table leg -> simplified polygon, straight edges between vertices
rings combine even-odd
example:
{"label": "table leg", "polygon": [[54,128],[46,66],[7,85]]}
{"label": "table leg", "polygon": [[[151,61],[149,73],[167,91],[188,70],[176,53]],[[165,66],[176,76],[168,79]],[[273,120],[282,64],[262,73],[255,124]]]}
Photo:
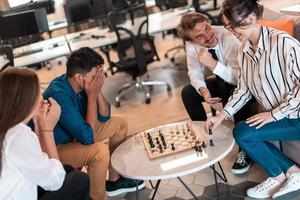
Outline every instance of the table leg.
{"label": "table leg", "polygon": [[138,180],[136,180],[136,200],[139,200],[139,193],[138,184]]}
{"label": "table leg", "polygon": [[155,189],[152,197],[151,200],[154,200],[156,193],[160,184],[161,180],[158,180],[155,186]]}
{"label": "table leg", "polygon": [[182,184],[189,192],[194,198],[194,199],[199,200],[199,199],[192,191],[180,177],[177,177],[177,178]]}
{"label": "table leg", "polygon": [[215,165],[212,165],[212,168],[214,173],[215,187],[216,185],[217,199],[219,200],[219,191],[217,179],[217,173],[215,169]]}
{"label": "table leg", "polygon": [[210,167],[216,174],[216,175],[226,183],[227,183],[227,178],[219,161],[218,163],[219,167],[222,173],[222,175],[218,172],[215,170],[216,169],[211,166]]}

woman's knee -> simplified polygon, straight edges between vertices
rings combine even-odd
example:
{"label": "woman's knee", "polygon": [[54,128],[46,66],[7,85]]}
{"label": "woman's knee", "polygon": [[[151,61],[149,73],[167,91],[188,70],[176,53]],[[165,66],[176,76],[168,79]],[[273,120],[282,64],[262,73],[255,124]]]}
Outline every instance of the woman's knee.
{"label": "woman's knee", "polygon": [[249,126],[245,121],[240,121],[242,122],[237,123],[234,128],[233,131],[233,136],[235,140],[238,144],[247,140],[250,140],[253,135],[254,137],[253,130],[254,132],[254,128]]}

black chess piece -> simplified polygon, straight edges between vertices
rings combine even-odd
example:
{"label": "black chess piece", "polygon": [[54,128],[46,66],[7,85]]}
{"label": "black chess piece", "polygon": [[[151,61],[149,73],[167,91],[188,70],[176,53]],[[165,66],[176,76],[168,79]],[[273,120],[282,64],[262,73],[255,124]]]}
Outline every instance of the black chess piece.
{"label": "black chess piece", "polygon": [[171,148],[173,151],[177,148],[175,148],[175,144],[173,143],[171,143]]}
{"label": "black chess piece", "polygon": [[209,129],[209,135],[212,135],[212,129]]}
{"label": "black chess piece", "polygon": [[214,146],[213,140],[211,138],[210,141],[210,146]]}
{"label": "black chess piece", "polygon": [[204,141],[202,141],[202,148],[204,148],[205,150],[206,146],[206,145]]}
{"label": "black chess piece", "polygon": [[156,137],[156,144],[160,144],[159,139],[160,138]]}

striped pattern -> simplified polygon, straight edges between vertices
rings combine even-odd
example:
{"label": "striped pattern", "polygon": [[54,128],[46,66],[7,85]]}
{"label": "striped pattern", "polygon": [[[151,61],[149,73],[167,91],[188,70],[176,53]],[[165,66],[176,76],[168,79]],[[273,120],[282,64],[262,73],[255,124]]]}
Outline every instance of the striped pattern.
{"label": "striped pattern", "polygon": [[239,52],[239,61],[240,69],[238,86],[224,109],[228,116],[231,116],[235,113],[242,107],[254,96],[259,103],[263,107],[265,111],[271,111],[272,115],[275,120],[279,120],[286,117],[289,118],[300,118],[300,43],[295,39],[286,33],[276,30],[262,27],[261,34],[256,51],[254,51],[250,42],[246,41],[242,51]]}

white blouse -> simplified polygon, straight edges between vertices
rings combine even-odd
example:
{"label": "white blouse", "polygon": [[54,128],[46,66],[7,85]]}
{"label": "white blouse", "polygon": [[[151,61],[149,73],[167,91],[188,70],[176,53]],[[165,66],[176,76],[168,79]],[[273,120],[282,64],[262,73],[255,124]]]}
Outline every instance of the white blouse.
{"label": "white blouse", "polygon": [[2,172],[0,178],[0,200],[37,200],[37,186],[40,186],[46,190],[54,191],[59,189],[62,185],[65,177],[65,171],[60,161],[48,158],[47,154],[43,153],[37,136],[29,127],[22,123],[21,123],[8,130],[8,131],[4,139],[2,153]]}

